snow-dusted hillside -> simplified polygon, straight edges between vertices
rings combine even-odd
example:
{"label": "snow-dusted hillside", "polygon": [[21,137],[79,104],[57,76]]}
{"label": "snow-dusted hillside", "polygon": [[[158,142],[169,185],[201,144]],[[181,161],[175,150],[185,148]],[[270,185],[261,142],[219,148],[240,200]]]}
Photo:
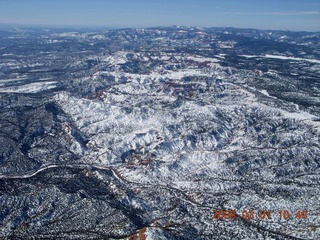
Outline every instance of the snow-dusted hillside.
{"label": "snow-dusted hillside", "polygon": [[[0,50],[1,62],[0,86],[1,126],[0,184],[2,192],[0,199],[0,236],[4,238],[33,239],[45,238],[82,239],[306,239],[316,239],[320,237],[319,200],[320,187],[319,162],[320,144],[319,57],[314,44],[306,46],[300,33],[274,33],[271,38],[265,31],[227,29],[213,29],[174,27],[164,28],[112,30],[104,32],[69,32],[24,36],[29,45],[21,49],[2,40],[8,46]],[[234,210],[237,215],[235,219],[213,219],[214,210]],[[248,221],[243,213],[252,209],[256,217]],[[26,57],[36,45],[39,49],[33,60]],[[261,219],[259,214],[262,210],[271,212],[269,218]],[[297,213],[305,210],[309,215],[302,219]],[[279,217],[286,210],[290,212],[290,218]],[[255,40],[256,52],[249,44]],[[248,33],[257,38],[248,38]],[[300,44],[292,44],[293,39]]]}

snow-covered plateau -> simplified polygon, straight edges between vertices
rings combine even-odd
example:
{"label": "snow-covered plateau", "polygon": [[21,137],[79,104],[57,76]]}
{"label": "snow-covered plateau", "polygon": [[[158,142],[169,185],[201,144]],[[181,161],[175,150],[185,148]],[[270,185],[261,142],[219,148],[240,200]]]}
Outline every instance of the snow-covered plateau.
{"label": "snow-covered plateau", "polygon": [[[0,42],[5,47],[0,49],[0,189],[0,238],[5,239],[282,239],[320,239],[319,201],[320,185],[320,72],[319,33],[274,32],[271,36],[267,31],[218,28],[190,28],[181,26],[168,28],[130,29],[110,30],[102,32],[39,30],[35,33],[31,31],[3,33]],[[214,220],[215,211],[226,212],[233,209],[236,213],[233,220],[222,214]],[[36,49],[33,58],[27,57]]]}

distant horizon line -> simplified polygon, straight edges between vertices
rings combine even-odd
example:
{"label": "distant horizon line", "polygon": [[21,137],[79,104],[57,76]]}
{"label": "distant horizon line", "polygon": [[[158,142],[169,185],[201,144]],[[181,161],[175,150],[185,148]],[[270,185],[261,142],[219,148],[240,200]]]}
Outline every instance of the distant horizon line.
{"label": "distant horizon line", "polygon": [[198,26],[191,26],[176,24],[172,25],[146,26],[145,27],[139,26],[97,26],[92,25],[88,26],[84,25],[65,25],[57,24],[59,25],[47,24],[39,24],[17,23],[6,23],[0,22],[0,26],[0,30],[4,30],[1,27],[3,26],[7,26],[7,28],[23,27],[28,28],[38,28],[61,29],[68,29],[89,30],[89,29],[96,30],[100,30],[104,29],[109,30],[134,29],[139,29],[162,28],[171,28],[175,27],[186,28],[199,28],[208,29],[212,28],[229,29],[255,30],[264,31],[273,31],[296,32],[303,32],[316,33],[320,33],[320,30],[315,30],[311,31],[305,30],[299,30],[277,29],[272,29],[266,28],[266,29],[250,27],[244,27],[222,26],[212,26],[208,27]]}

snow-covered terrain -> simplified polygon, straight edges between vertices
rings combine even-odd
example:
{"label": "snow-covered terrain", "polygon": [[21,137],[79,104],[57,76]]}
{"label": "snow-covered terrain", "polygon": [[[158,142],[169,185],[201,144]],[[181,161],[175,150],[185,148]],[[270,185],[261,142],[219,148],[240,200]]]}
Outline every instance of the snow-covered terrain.
{"label": "snow-covered terrain", "polygon": [[21,85],[9,87],[0,87],[0,92],[5,92],[10,93],[8,92],[23,93],[35,93],[41,91],[48,90],[56,87],[56,81],[47,81],[45,82],[39,82]]}
{"label": "snow-covered terrain", "polygon": [[[271,32],[266,31],[217,28],[193,28],[179,26],[170,28],[130,29],[110,30],[102,32],[41,30],[36,34],[26,32],[22,37],[11,31],[0,40],[3,46],[0,50],[0,147],[0,238],[7,239],[320,239],[319,201],[320,105],[319,53],[316,46],[320,34],[312,33]],[[234,210],[237,216],[232,220],[223,215],[218,220],[213,218],[214,210]],[[256,218],[248,220],[244,214],[246,210],[254,211]],[[290,211],[290,218],[280,218],[279,211]],[[270,217],[263,219],[258,215],[262,210],[270,213]],[[303,218],[297,213],[306,211],[309,216]]]}
{"label": "snow-covered terrain", "polygon": [[299,58],[294,57],[290,57],[279,55],[273,55],[267,54],[263,56],[251,55],[240,55],[247,58],[267,58],[276,59],[287,60],[302,61],[306,61],[308,62],[320,64],[320,60],[316,59]]}

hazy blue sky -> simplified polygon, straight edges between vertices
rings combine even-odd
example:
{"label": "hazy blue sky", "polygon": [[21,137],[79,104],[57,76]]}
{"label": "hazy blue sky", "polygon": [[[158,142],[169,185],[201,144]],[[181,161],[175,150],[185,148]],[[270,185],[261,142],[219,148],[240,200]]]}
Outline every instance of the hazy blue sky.
{"label": "hazy blue sky", "polygon": [[295,30],[320,31],[320,0],[63,0],[0,0],[0,23],[28,24],[82,26],[115,27],[140,27],[181,25],[210,27],[210,26],[270,29]]}

